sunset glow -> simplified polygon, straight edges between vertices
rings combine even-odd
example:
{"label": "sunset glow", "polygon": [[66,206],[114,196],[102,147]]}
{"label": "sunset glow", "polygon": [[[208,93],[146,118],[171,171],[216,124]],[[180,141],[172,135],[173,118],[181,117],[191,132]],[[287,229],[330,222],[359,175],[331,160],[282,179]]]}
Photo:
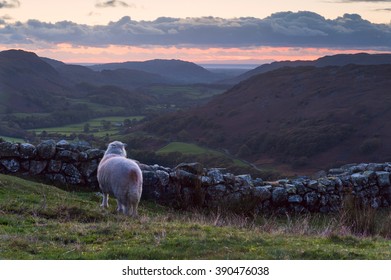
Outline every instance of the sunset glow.
{"label": "sunset glow", "polygon": [[391,29],[389,7],[391,1],[372,1],[358,0],[344,1],[336,0],[280,1],[246,0],[241,1],[201,0],[196,2],[173,0],[161,1],[154,0],[146,2],[141,0],[125,1],[85,0],[54,1],[44,0],[31,1],[23,0],[4,0],[0,6],[0,50],[13,49],[21,49],[34,52],[41,56],[47,57],[70,63],[99,63],[129,61],[142,61],[154,59],[178,59],[202,63],[244,63],[259,64],[272,61],[285,60],[311,60],[327,55],[364,52],[371,53],[391,52]]}
{"label": "sunset glow", "polygon": [[[268,63],[273,61],[292,60],[313,60],[326,55],[347,54],[364,52],[369,53],[382,53],[382,51],[350,49],[309,48],[275,47],[234,48],[206,48],[151,46],[139,47],[111,45],[105,48],[93,47],[77,47],[67,44],[60,44],[56,48],[40,49],[32,49],[30,50],[43,57],[55,58],[66,63],[75,64],[79,63],[88,64],[92,64],[129,61],[142,61],[156,59],[177,59],[189,61],[202,64],[212,63],[219,64],[259,64]],[[29,50],[27,47],[23,49]]]}

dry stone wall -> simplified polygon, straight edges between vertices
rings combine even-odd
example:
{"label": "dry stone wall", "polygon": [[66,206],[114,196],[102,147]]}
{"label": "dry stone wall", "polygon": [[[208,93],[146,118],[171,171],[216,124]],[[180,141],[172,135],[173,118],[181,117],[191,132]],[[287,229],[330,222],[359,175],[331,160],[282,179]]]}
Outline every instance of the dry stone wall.
{"label": "dry stone wall", "polygon": [[[221,208],[243,213],[255,212],[264,213],[278,213],[293,212],[297,213],[316,212],[328,213],[338,211],[347,196],[354,197],[360,202],[373,208],[390,207],[391,203],[391,163],[367,163],[346,165],[339,168],[331,169],[320,178],[315,180],[305,177],[278,180],[273,182],[266,182],[259,178],[253,178],[249,175],[235,175],[218,168],[204,168],[200,163],[183,163],[174,168],[169,168],[156,165],[151,166],[140,163],[144,178],[142,199],[147,199],[175,207],[183,208],[194,207]],[[96,178],[97,166],[105,151],[85,145],[77,145],[62,141],[56,142],[52,140],[42,142],[36,146],[27,143],[17,144],[6,142],[0,143],[0,172],[8,174],[19,174],[31,177],[43,179],[56,185],[65,186],[69,189],[85,188],[95,191],[99,190]]]}
{"label": "dry stone wall", "polygon": [[100,160],[103,157],[104,151],[87,146],[71,144],[66,141],[60,141],[56,143],[54,140],[44,141],[37,146],[27,143],[17,144],[6,142],[0,143],[0,173],[15,173],[38,178],[44,179],[54,184],[63,186],[84,187],[89,187],[93,189],[97,187],[96,171]]}

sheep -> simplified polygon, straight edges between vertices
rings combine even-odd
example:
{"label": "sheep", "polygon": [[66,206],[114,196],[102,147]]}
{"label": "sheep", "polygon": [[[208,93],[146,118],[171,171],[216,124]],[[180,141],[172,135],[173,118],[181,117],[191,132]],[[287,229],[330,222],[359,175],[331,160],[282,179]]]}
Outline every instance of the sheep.
{"label": "sheep", "polygon": [[130,159],[126,158],[127,154],[125,150],[126,144],[119,141],[114,141],[108,145],[108,147],[103,157],[98,166],[97,175],[99,186],[103,194],[103,199],[101,207],[107,208],[109,195],[113,195],[117,200],[117,211],[126,215],[134,217],[138,216],[137,210],[142,192],[142,186],[143,182],[142,171],[136,162]]}

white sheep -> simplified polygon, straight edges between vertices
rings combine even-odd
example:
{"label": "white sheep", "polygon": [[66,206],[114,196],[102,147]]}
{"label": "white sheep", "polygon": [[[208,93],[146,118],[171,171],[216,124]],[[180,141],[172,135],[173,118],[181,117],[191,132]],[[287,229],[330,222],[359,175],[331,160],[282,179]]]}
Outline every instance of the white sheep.
{"label": "white sheep", "polygon": [[114,141],[108,145],[108,147],[98,167],[97,176],[100,188],[103,194],[103,199],[101,207],[108,207],[108,202],[109,194],[114,196],[117,199],[118,211],[130,216],[137,217],[137,208],[141,197],[143,180],[142,172],[137,163],[130,159],[126,158],[127,155],[125,150],[126,144],[118,141]]}

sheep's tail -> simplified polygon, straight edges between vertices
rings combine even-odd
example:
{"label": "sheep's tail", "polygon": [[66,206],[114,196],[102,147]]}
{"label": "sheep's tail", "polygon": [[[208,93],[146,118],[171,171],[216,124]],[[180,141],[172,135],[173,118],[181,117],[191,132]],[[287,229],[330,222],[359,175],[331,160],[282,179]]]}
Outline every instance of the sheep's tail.
{"label": "sheep's tail", "polygon": [[130,182],[134,183],[135,186],[141,186],[142,184],[142,175],[138,172],[136,170],[132,169],[132,171],[131,169],[129,173],[130,181]]}

